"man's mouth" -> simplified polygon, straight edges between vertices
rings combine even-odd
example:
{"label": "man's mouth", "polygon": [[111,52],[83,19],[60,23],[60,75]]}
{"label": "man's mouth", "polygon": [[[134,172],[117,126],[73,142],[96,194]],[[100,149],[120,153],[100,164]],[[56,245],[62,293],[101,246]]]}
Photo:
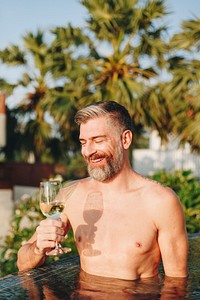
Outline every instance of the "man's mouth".
{"label": "man's mouth", "polygon": [[96,156],[91,156],[88,160],[89,163],[93,165],[99,164],[106,158],[104,156],[100,156],[94,155]]}

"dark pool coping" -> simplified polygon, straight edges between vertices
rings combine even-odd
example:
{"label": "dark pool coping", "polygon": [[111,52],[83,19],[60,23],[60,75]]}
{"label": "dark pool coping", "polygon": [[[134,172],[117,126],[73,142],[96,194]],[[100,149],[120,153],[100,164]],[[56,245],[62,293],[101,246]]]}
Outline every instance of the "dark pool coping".
{"label": "dark pool coping", "polygon": [[[80,271],[80,261],[79,256],[75,255],[76,256],[67,256],[58,260],[35,269],[30,269],[16,273],[7,275],[7,276],[0,278],[0,300],[9,299],[21,299],[51,299],[51,293],[53,293],[53,299],[75,299],[71,297],[79,279]],[[188,236],[191,246],[189,252],[198,252],[188,258],[193,261],[193,266],[194,270],[190,270],[195,274],[195,278],[189,278],[192,282],[193,288],[196,294],[200,295],[199,276],[200,278],[200,234],[193,234]],[[186,299],[200,299],[200,298],[195,298],[195,295],[192,290],[193,296]],[[44,295],[46,292],[48,296]],[[194,251],[195,248],[198,251]]]}

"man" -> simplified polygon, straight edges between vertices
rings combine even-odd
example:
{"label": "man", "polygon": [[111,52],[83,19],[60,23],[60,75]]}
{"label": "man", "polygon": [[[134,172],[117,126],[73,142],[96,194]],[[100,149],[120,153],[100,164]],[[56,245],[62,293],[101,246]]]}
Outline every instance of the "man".
{"label": "man", "polygon": [[139,278],[145,278],[152,277],[158,274],[158,268],[161,257],[163,263],[165,274],[172,277],[187,277],[187,260],[188,246],[183,211],[176,195],[171,189],[156,182],[148,179],[133,171],[130,164],[128,152],[132,141],[131,120],[129,113],[124,107],[113,101],[106,101],[92,104],[78,111],[74,119],[80,125],[80,141],[82,149],[82,154],[87,163],[90,177],[76,181],[63,188],[63,199],[66,205],[61,221],[47,219],[42,221],[37,228],[36,232],[28,242],[20,248],[18,255],[18,264],[19,270],[34,268],[43,264],[46,258],[45,251],[55,246],[56,241],[63,242],[69,228],[72,227],[74,234],[78,251],[80,256],[81,268],[86,272],[94,275],[132,280]]}

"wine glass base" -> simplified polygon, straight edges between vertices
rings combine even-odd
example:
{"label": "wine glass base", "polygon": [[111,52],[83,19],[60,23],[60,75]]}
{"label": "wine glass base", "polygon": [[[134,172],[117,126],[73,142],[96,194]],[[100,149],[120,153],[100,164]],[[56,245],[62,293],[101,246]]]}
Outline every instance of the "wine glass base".
{"label": "wine glass base", "polygon": [[71,248],[65,248],[60,247],[56,248],[46,252],[46,255],[50,256],[54,256],[64,254],[71,252]]}

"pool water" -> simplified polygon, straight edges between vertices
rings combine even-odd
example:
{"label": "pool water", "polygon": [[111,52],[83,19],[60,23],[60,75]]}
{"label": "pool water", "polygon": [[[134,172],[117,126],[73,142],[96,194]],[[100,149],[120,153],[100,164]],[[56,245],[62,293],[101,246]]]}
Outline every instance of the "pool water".
{"label": "pool water", "polygon": [[119,300],[142,299],[155,300],[160,299],[164,300],[177,299],[200,299],[200,237],[196,236],[190,236],[189,241],[189,255],[188,268],[189,274],[188,278],[183,279],[179,278],[165,278],[162,266],[161,264],[160,269],[159,276],[153,278],[131,281],[117,279],[113,279],[89,275],[82,271],[79,274],[74,290],[70,296],[70,299],[91,299],[98,300],[113,299]]}

